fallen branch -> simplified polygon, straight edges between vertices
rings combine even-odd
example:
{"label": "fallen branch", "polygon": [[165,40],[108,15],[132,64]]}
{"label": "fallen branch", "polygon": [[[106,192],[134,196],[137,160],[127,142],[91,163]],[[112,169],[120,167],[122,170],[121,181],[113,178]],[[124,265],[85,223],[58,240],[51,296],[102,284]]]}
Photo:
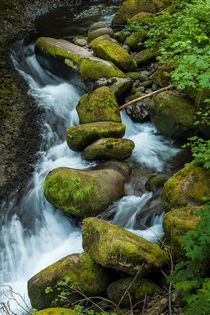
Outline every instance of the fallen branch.
{"label": "fallen branch", "polygon": [[171,88],[171,85],[168,86],[155,91],[148,94],[135,99],[127,103],[126,103],[119,107],[120,111],[121,110],[130,105],[137,102],[149,97],[150,97],[161,92],[168,90]]}

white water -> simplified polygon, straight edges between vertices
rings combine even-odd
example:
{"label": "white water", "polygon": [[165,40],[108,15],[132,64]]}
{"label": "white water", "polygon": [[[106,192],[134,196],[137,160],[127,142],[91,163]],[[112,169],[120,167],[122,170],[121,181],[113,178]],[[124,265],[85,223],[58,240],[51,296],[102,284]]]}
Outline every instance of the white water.
{"label": "white water", "polygon": [[[34,55],[25,59],[27,65],[26,69],[31,69],[33,76],[28,70],[23,71],[21,60],[14,53],[12,59],[16,68],[29,84],[29,94],[34,97],[38,105],[47,111],[45,118],[42,122],[42,133],[43,141],[40,153],[40,159],[36,167],[30,183],[26,188],[25,195],[16,212],[11,218],[8,223],[3,226],[0,232],[0,244],[3,249],[0,253],[0,283],[9,284],[17,292],[21,294],[30,306],[26,285],[29,278],[58,259],[70,254],[82,252],[81,232],[74,222],[65,217],[44,199],[42,187],[44,179],[49,171],[60,166],[64,166],[79,169],[83,169],[93,164],[85,162],[79,154],[70,150],[65,141],[65,129],[79,122],[75,107],[81,95],[81,91],[77,89],[72,85],[43,70],[38,63]],[[159,172],[167,167],[167,161],[179,151],[172,147],[172,143],[161,136],[155,135],[155,130],[151,123],[137,124],[132,122],[123,111],[122,118],[127,127],[125,136],[135,141],[135,149],[132,156],[136,161]],[[152,241],[156,241],[162,234],[162,215],[153,218],[151,227],[144,230],[133,230],[137,214],[141,211],[148,200],[152,197],[152,193],[146,193],[141,196],[126,196],[116,203],[119,210],[112,222],[124,226],[131,231]],[[15,206],[12,200],[7,207],[12,212]],[[2,295],[0,302],[8,300],[8,296]],[[16,308],[12,303],[12,309]]]}

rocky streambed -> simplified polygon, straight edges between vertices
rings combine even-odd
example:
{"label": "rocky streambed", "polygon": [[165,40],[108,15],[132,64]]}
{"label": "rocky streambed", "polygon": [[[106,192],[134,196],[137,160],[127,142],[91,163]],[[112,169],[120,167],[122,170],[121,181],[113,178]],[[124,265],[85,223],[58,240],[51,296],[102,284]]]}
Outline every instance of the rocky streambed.
{"label": "rocky streambed", "polygon": [[[32,307],[39,309],[66,306],[58,299],[57,282],[68,278],[72,288],[77,285],[86,296],[100,295],[108,298],[117,305],[127,287],[134,303],[138,303],[146,295],[163,294],[161,267],[167,268],[169,257],[157,241],[163,235],[162,218],[166,242],[170,246],[175,262],[184,257],[178,241],[179,237],[195,226],[197,219],[193,214],[202,204],[201,198],[209,193],[208,172],[198,165],[191,164],[186,168],[179,170],[183,165],[183,160],[177,164],[177,158],[182,152],[173,139],[179,141],[199,132],[193,125],[196,110],[193,101],[177,91],[166,91],[126,109],[120,113],[119,106],[124,102],[153,91],[170,83],[169,69],[159,65],[154,58],[158,55],[138,46],[137,41],[146,39],[146,34],[117,31],[111,27],[110,9],[114,13],[117,9],[116,5],[92,4],[69,9],[69,16],[63,8],[56,12],[45,16],[36,22],[38,34],[31,36],[36,40],[19,41],[12,47],[12,59],[15,68],[28,84],[29,93],[37,113],[41,114],[39,127],[41,139],[40,150],[31,180],[24,190],[24,195],[18,204],[11,197],[7,207],[12,217],[6,220],[1,231],[2,245],[2,262],[1,283],[9,283],[23,293],[28,280],[28,291]],[[128,18],[137,15],[138,19],[155,13],[168,3],[151,2],[151,7],[145,9],[129,7]],[[42,19],[58,22],[63,15],[66,21],[53,37],[53,28],[48,29],[41,23]],[[130,1],[126,0],[112,20],[112,24],[121,24],[117,20]],[[70,305],[79,299],[73,288],[72,293],[68,298]],[[129,298],[124,298],[120,307],[130,308]],[[59,314],[64,310],[54,308],[55,314]],[[91,20],[87,22],[87,16],[92,14]],[[101,22],[93,23],[94,18]],[[43,314],[48,314],[46,309]]]}

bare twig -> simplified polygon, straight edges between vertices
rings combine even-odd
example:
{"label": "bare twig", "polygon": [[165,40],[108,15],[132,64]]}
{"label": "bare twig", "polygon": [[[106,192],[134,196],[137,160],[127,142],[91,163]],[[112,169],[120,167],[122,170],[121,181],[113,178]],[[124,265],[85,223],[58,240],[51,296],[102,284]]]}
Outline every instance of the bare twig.
{"label": "bare twig", "polygon": [[171,86],[170,84],[169,86],[162,88],[153,92],[149,93],[148,94],[135,99],[130,101],[127,103],[126,103],[119,107],[120,111],[121,110],[130,105],[137,102],[149,97],[150,97],[161,92],[168,90],[172,87]]}

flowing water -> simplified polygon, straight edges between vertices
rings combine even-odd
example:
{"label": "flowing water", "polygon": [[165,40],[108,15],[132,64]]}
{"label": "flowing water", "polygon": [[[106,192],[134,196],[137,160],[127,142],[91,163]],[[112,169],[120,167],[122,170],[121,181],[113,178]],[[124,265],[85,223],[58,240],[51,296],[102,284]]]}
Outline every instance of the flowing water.
{"label": "flowing water", "polygon": [[[42,142],[39,154],[39,161],[35,167],[33,175],[25,189],[25,195],[17,205],[14,193],[9,204],[2,205],[2,214],[5,207],[7,215],[1,218],[0,243],[0,284],[9,284],[16,292],[20,293],[27,303],[30,304],[27,294],[27,280],[42,269],[61,258],[72,253],[78,253],[83,252],[80,226],[71,218],[64,216],[60,210],[56,209],[45,200],[43,193],[43,181],[48,172],[57,167],[64,166],[79,169],[83,169],[95,164],[82,160],[80,154],[69,149],[65,141],[65,131],[68,127],[78,124],[79,120],[75,108],[78,101],[84,91],[75,86],[71,79],[65,80],[56,76],[42,68],[37,61],[34,52],[29,56],[25,56],[25,52],[29,50],[33,52],[34,46],[33,42],[26,46],[23,40],[15,44],[12,51],[12,58],[14,66],[27,82],[29,86],[28,94],[36,100],[37,106],[44,109],[41,121]],[[136,169],[141,168],[155,172],[163,172],[170,175],[170,159],[178,153],[179,149],[174,146],[172,142],[157,134],[155,129],[151,123],[135,123],[122,111],[122,121],[127,126],[125,137],[135,141],[135,147],[131,160]],[[88,7],[60,9],[54,11],[46,17],[41,18],[37,24],[38,36],[44,35],[71,39],[73,35],[83,34],[92,23],[102,19],[110,24],[113,12],[117,9],[116,4],[93,4]],[[152,241],[156,241],[162,234],[161,222],[163,217],[163,213],[150,214],[149,227],[146,215],[142,217],[141,224],[142,228],[138,228],[138,216],[153,196],[152,192],[143,191],[138,195],[131,180],[126,185],[126,196],[112,205],[115,210],[112,220],[113,223],[123,226],[131,231]],[[6,288],[2,288],[0,292],[0,302],[7,301],[11,296]],[[17,306],[12,304],[13,310]]]}

